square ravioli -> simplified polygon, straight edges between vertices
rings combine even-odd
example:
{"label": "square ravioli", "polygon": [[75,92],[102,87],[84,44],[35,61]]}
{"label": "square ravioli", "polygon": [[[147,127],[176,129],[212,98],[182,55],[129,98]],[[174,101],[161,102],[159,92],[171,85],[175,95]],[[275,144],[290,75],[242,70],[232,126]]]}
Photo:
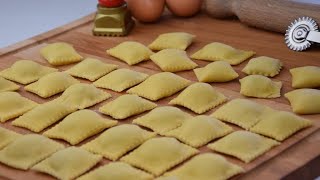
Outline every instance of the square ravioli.
{"label": "square ravioli", "polygon": [[43,134],[49,138],[62,139],[68,142],[73,145],[75,145],[88,138],[102,131],[107,128],[114,126],[119,122],[103,118],[95,112],[91,110],[79,110],[69,115],[61,122],[45,132]]}
{"label": "square ravioli", "polygon": [[289,137],[290,136],[299,131],[312,125],[311,121],[298,116],[292,113],[283,111],[278,111],[274,110],[273,112],[264,114],[261,121],[260,121],[250,129],[250,131],[269,137],[270,137],[279,141],[283,141]]}
{"label": "square ravioli", "polygon": [[11,91],[15,91],[19,89],[20,87],[20,86],[8,80],[7,80],[0,76],[0,93],[2,92]]}
{"label": "square ravioli", "polygon": [[39,132],[60,120],[66,116],[67,115],[75,111],[76,109],[65,104],[59,103],[52,101],[51,101],[38,106],[18,118],[12,122],[12,125],[20,127],[26,128],[34,132]]}
{"label": "square ravioli", "polygon": [[320,90],[314,89],[299,89],[297,90],[296,90],[286,93],[285,96],[290,102],[293,112],[297,113],[298,114],[320,114]]}
{"label": "square ravioli", "polygon": [[104,76],[93,83],[96,87],[104,88],[106,89],[110,89],[117,92],[121,92],[140,83],[144,81],[148,76],[147,74],[135,71],[128,69],[120,69],[112,72]]}
{"label": "square ravioli", "polygon": [[69,69],[66,72],[71,75],[75,77],[77,77],[85,79],[92,81],[94,81],[103,76],[118,68],[118,65],[110,64],[105,63],[97,59],[91,58],[87,58],[82,61]]}
{"label": "square ravioli", "polygon": [[194,69],[194,72],[199,82],[209,82],[207,83],[214,82],[227,82],[235,79],[239,77],[238,73],[232,68],[230,64],[224,61],[215,61],[217,62],[213,62],[202,68],[200,68]]}
{"label": "square ravioli", "polygon": [[130,41],[126,41],[128,42],[124,42],[106,51],[107,53],[108,54],[125,62],[129,65],[134,65],[143,61],[149,60],[150,57],[153,53],[149,48],[138,42]]}
{"label": "square ravioli", "polygon": [[109,129],[104,132],[99,136],[95,139],[89,142],[81,147],[91,152],[103,155],[106,158],[114,161],[118,159],[128,152],[134,149],[140,145],[147,140],[155,136],[157,134],[144,130],[138,126],[130,124],[124,124]]}
{"label": "square ravioli", "polygon": [[170,172],[164,174],[165,177],[175,177],[182,180],[201,180],[222,179],[220,180],[228,179],[236,175],[244,172],[244,169],[243,169],[239,166],[227,161],[223,156],[217,154],[209,153],[203,153],[205,154],[201,154],[194,157],[189,161],[185,163],[180,167]]}
{"label": "square ravioli", "polygon": [[11,119],[18,117],[36,107],[38,104],[26,98],[15,92],[4,92],[0,93],[0,122],[4,122]]}
{"label": "square ravioli", "polygon": [[57,69],[52,68],[44,66],[41,65],[33,61],[29,60],[20,60],[16,62],[10,67],[1,71],[0,74],[3,78],[20,83],[21,84],[28,84],[34,82],[38,80],[42,77],[48,74],[58,71]]}
{"label": "square ravioli", "polygon": [[193,69],[198,66],[197,64],[190,59],[185,51],[176,49],[164,49],[149,57],[157,66],[159,66],[162,71],[173,72],[175,72],[189,70]]}
{"label": "square ravioli", "polygon": [[147,141],[140,146],[136,149],[127,155],[121,158],[121,161],[125,162],[139,168],[158,176],[192,156],[198,153],[198,150],[186,145],[181,143],[177,140],[173,138],[161,137],[157,138],[153,138]]}
{"label": "square ravioli", "polygon": [[108,93],[97,88],[91,84],[78,83],[73,85],[66,89],[62,95],[58,98],[55,101],[74,107],[78,109],[84,109],[88,107],[90,107],[103,101],[110,98],[111,94]]}
{"label": "square ravioli", "polygon": [[63,145],[50,139],[40,135],[34,134],[27,134],[29,135],[24,135],[20,137],[5,147],[0,151],[0,162],[7,165],[18,169],[27,170],[40,161],[46,158],[57,151],[63,149],[64,147]]}
{"label": "square ravioli", "polygon": [[59,179],[73,179],[79,176],[89,170],[99,162],[102,158],[102,156],[98,155],[92,154],[83,149],[75,147],[69,147],[67,148],[59,151],[53,154],[49,157],[41,162],[32,167],[32,171],[33,170],[49,174]]}
{"label": "square ravioli", "polygon": [[154,103],[144,99],[136,95],[125,94],[99,108],[99,112],[110,116],[116,119],[122,120],[134,115],[140,114],[146,111],[153,109],[158,105]]}
{"label": "square ravioli", "polygon": [[231,127],[220,121],[212,117],[208,116],[200,115],[202,116],[197,116],[187,120],[179,127],[163,134],[167,135],[166,136],[174,137],[176,138],[182,142],[191,146],[197,148],[204,145],[213,140],[226,135],[232,132],[233,130]]}
{"label": "square ravioli", "polygon": [[81,83],[79,81],[75,79],[71,76],[66,73],[62,72],[55,72],[50,74],[49,74],[41,78],[37,81],[24,87],[25,90],[33,93],[38,95],[43,98],[47,98],[59,93],[63,92],[65,90],[70,86],[77,83]]}
{"label": "square ravioli", "polygon": [[210,84],[204,83],[194,83],[188,87],[183,91],[175,98],[170,101],[169,104],[175,105],[179,105],[187,108],[191,110],[196,113],[201,114],[223,103],[227,101],[227,99],[224,95],[213,88]]}
{"label": "square ravioli", "polygon": [[0,145],[0,149],[4,148],[6,146],[17,139],[22,136],[22,135],[10,130],[0,127],[0,140],[1,138]]}
{"label": "square ravioli", "polygon": [[273,81],[267,77],[260,75],[251,75],[243,78],[239,80],[241,87],[240,93],[245,96],[251,97],[262,98],[277,98],[281,96],[281,94],[282,82],[274,81]]}
{"label": "square ravioli", "polygon": [[262,57],[252,58],[244,68],[242,71],[243,72],[250,75],[261,75],[269,77],[273,77],[279,74],[282,68],[282,62],[278,59],[273,58],[264,56],[260,56]]}
{"label": "square ravioli", "polygon": [[54,65],[56,66],[69,64],[81,61],[83,58],[80,54],[79,55],[73,47],[73,46],[67,43],[61,42],[57,42],[55,43],[49,44],[44,47],[40,50],[40,54],[52,65]]}
{"label": "square ravioli", "polygon": [[316,66],[306,66],[302,67],[299,67],[291,69],[290,68],[290,72],[292,76],[292,87],[295,88],[316,88],[320,87],[320,67]]}
{"label": "square ravioli", "polygon": [[208,149],[209,148],[215,151],[235,157],[245,162],[246,163],[248,163],[260,156],[268,151],[273,147],[280,144],[280,143],[276,141],[254,133],[247,131],[236,131],[222,138],[215,142],[208,145]]}
{"label": "square ravioli", "polygon": [[186,87],[192,83],[188,80],[183,78],[170,72],[164,72],[152,75],[143,82],[140,84],[128,90],[127,92],[131,94],[136,94],[142,97],[146,98],[150,100],[156,101],[163,98],[170,96],[185,88]]}
{"label": "square ravioli", "polygon": [[212,61],[225,61],[232,65],[237,65],[241,63],[251,57],[256,53],[252,51],[250,51],[238,50],[228,45],[221,43],[216,42],[208,44],[201,49],[193,54],[191,58],[199,60]]}
{"label": "square ravioli", "polygon": [[266,112],[268,112],[272,109],[257,103],[256,102],[245,99],[234,99],[221,107],[215,111],[212,115],[214,117],[220,120],[234,124],[239,126],[247,130],[261,120],[262,115]]}
{"label": "square ravioli", "polygon": [[106,180],[150,180],[154,179],[153,175],[150,174],[138,169],[133,167],[128,164],[121,162],[113,162],[115,163],[110,163],[101,167],[98,168],[84,175],[77,179],[78,180],[95,180],[93,179],[99,180],[97,179]]}
{"label": "square ravioli", "polygon": [[182,125],[184,121],[192,117],[191,115],[185,112],[184,112],[178,108],[170,106],[162,106],[164,107],[159,107],[154,109],[147,114],[143,116],[133,120],[132,123],[140,125],[148,128],[159,134],[163,135],[166,132],[176,128]]}
{"label": "square ravioli", "polygon": [[153,50],[174,49],[186,50],[192,43],[196,36],[188,33],[182,32],[170,32],[172,33],[167,33],[159,35],[148,47]]}

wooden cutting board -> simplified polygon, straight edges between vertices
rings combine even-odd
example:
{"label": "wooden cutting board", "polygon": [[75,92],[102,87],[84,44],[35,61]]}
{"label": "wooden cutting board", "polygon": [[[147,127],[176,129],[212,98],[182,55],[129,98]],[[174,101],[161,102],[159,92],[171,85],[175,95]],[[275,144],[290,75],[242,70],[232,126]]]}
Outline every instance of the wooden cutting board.
{"label": "wooden cutting board", "polygon": [[[109,63],[116,64],[122,67],[132,69],[150,74],[160,73],[160,69],[151,61],[141,63],[135,66],[129,66],[112,57],[106,55],[105,50],[112,47],[122,42],[131,40],[138,41],[147,45],[155,39],[161,33],[180,31],[188,32],[197,35],[195,42],[187,51],[189,55],[196,51],[208,43],[216,41],[228,44],[237,48],[256,51],[258,56],[262,55],[269,56],[280,59],[284,64],[284,68],[279,75],[273,79],[283,82],[282,95],[291,90],[291,77],[288,69],[300,66],[311,65],[320,66],[320,49],[315,48],[305,52],[294,52],[289,50],[284,43],[283,35],[259,30],[247,27],[236,20],[217,20],[210,18],[203,14],[187,19],[173,17],[170,15],[163,16],[159,23],[153,24],[143,24],[137,23],[136,26],[129,36],[125,37],[98,37],[92,36],[93,19],[94,15],[90,15],[77,21],[6,48],[0,50],[0,69],[7,68],[16,61],[20,59],[31,59],[47,66],[49,65],[39,54],[39,49],[48,43],[61,41],[73,44],[77,51],[86,57],[94,57]],[[310,161],[318,157],[320,153],[320,115],[309,115],[304,117],[312,120],[314,124],[311,128],[306,129],[296,134],[282,143],[282,144],[250,163],[246,164],[234,158],[225,156],[230,160],[246,169],[246,173],[234,178],[249,179],[279,179],[285,177],[299,168],[303,167]],[[44,174],[31,171],[23,171],[14,169],[4,165],[0,164],[0,177],[12,179],[52,179],[52,177]],[[246,98],[239,94],[240,86],[238,80],[226,83],[212,83],[212,85],[231,99],[240,97]],[[279,110],[291,111],[287,100],[283,97],[275,99],[257,99],[251,98],[251,100],[267,105]],[[19,93],[28,98],[41,103],[51,100],[59,96],[47,99],[42,99],[37,96],[27,92],[20,88]],[[10,121],[0,125],[6,128],[25,134],[31,132],[21,128],[13,127]],[[193,81],[197,80],[192,70],[178,73],[177,74]],[[294,176],[296,179],[309,178],[320,171],[309,172],[303,171],[304,173]],[[241,78],[245,76],[240,70],[248,63],[246,62],[234,67],[239,74]],[[158,105],[165,105],[168,101],[177,96],[177,94],[159,101]],[[113,99],[106,101],[109,102],[124,93],[117,93],[110,91],[106,91],[113,95]],[[209,63],[204,61],[194,61],[202,67]],[[106,102],[103,102],[91,108],[95,110]],[[73,65],[59,67],[60,70],[65,70]],[[134,117],[119,123],[130,123]],[[103,160],[98,166],[110,162],[107,160]],[[210,151],[207,148],[203,147],[202,152]],[[216,108],[206,113],[210,114],[216,110]],[[182,109],[192,114],[188,109]],[[86,142],[93,138],[89,138]],[[88,81],[82,81],[88,83]]]}

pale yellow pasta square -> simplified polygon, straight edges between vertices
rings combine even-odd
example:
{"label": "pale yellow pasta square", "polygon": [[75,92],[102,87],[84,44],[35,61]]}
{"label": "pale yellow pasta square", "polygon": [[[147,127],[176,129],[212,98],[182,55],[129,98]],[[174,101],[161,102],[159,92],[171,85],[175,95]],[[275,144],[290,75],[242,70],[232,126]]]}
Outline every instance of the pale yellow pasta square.
{"label": "pale yellow pasta square", "polygon": [[30,134],[28,135],[24,135],[20,137],[8,145],[0,151],[0,162],[7,165],[18,169],[27,170],[40,161],[46,158],[57,151],[65,147],[61,144],[43,136],[35,134]]}
{"label": "pale yellow pasta square", "polygon": [[44,104],[40,105],[21,116],[12,122],[12,125],[20,127],[26,128],[34,132],[39,132],[60,120],[66,116],[67,115],[75,111],[76,109],[65,104],[59,103],[52,101],[53,102],[48,102]]}
{"label": "pale yellow pasta square", "polygon": [[55,101],[66,104],[73,107],[80,109],[84,109],[88,107],[90,107],[103,101],[110,98],[111,94],[108,93],[97,88],[91,84],[78,83],[73,85],[66,89],[62,95],[58,98]]}
{"label": "pale yellow pasta square", "polygon": [[261,120],[261,117],[264,112],[267,112],[272,109],[257,103],[256,102],[245,99],[234,99],[221,107],[215,111],[212,115],[214,117],[220,120],[234,124],[239,126],[245,129],[248,129],[254,125]]}
{"label": "pale yellow pasta square", "polygon": [[194,157],[189,161],[184,164],[180,167],[170,172],[164,174],[165,177],[175,177],[179,180],[208,180],[217,179],[221,180],[228,179],[236,175],[244,172],[244,169],[239,166],[227,161],[223,156],[217,154],[209,153],[203,153],[205,154],[201,154]]}
{"label": "pale yellow pasta square", "polygon": [[91,152],[103,155],[104,157],[114,161],[118,159],[125,154],[130,151],[137,147],[147,140],[155,136],[157,134],[144,130],[138,126],[130,124],[125,124],[108,129],[95,139],[89,142],[81,147]]}
{"label": "pale yellow pasta square", "polygon": [[175,72],[189,70],[193,69],[198,66],[197,64],[190,59],[185,51],[177,49],[164,49],[149,57],[157,66],[159,66],[162,71],[173,72]]}
{"label": "pale yellow pasta square", "polygon": [[242,73],[243,72],[250,75],[254,75],[256,74],[265,76],[269,77],[273,77],[279,74],[282,68],[282,62],[278,59],[273,58],[264,56],[259,56],[261,57],[253,58],[248,62],[248,64],[242,69]]}
{"label": "pale yellow pasta square", "polygon": [[188,87],[183,91],[175,98],[170,101],[169,104],[175,105],[179,105],[187,108],[199,114],[201,114],[223,103],[227,101],[227,99],[224,95],[213,88],[210,84],[204,83],[194,83]]}
{"label": "pale yellow pasta square", "polygon": [[8,80],[7,80],[0,76],[0,93],[2,92],[11,91],[15,91],[19,89],[20,87],[20,86]]}
{"label": "pale yellow pasta square", "polygon": [[170,96],[185,88],[186,87],[192,83],[188,80],[183,78],[170,72],[164,72],[152,75],[143,82],[140,84],[128,90],[127,92],[131,94],[136,94],[142,97],[146,98],[150,100],[156,101],[162,98]]}
{"label": "pale yellow pasta square", "polygon": [[240,93],[245,96],[251,97],[262,98],[277,98],[281,96],[281,94],[282,82],[278,81],[273,81],[267,77],[260,75],[249,75],[239,80],[239,81],[241,85]]}
{"label": "pale yellow pasta square", "polygon": [[121,92],[140,83],[144,81],[148,76],[147,74],[135,71],[128,69],[118,69],[104,76],[93,83],[96,87],[104,88],[106,89],[110,89],[117,92]]}
{"label": "pale yellow pasta square", "polygon": [[40,50],[40,54],[51,64],[56,66],[69,64],[81,61],[84,58],[79,54],[78,54],[76,50],[73,47],[73,46],[67,43],[62,42],[58,42],[56,43],[48,44]]}
{"label": "pale yellow pasta square", "polygon": [[172,33],[167,33],[159,35],[148,47],[153,50],[174,49],[186,50],[192,43],[196,36],[188,33],[182,32],[170,32]]}
{"label": "pale yellow pasta square", "polygon": [[80,110],[71,114],[64,118],[61,122],[45,132],[43,134],[49,138],[62,139],[68,142],[73,145],[75,145],[88,138],[96,134],[97,134],[105,129],[116,125],[118,122],[113,120],[109,120],[101,117],[100,115],[95,112],[91,110]]}
{"label": "pale yellow pasta square", "polygon": [[108,115],[116,119],[122,120],[134,115],[136,115],[155,108],[158,105],[154,103],[140,97],[136,95],[125,94],[99,108],[99,111],[104,114]]}
{"label": "pale yellow pasta square", "polygon": [[292,87],[295,88],[316,88],[320,87],[320,67],[316,66],[306,66],[302,67],[299,67],[291,69],[290,68],[290,72],[292,76]]}
{"label": "pale yellow pasta square", "polygon": [[81,82],[66,73],[62,72],[55,72],[50,74],[49,74],[41,78],[37,81],[24,87],[25,90],[33,93],[38,95],[43,98],[47,98],[62,92],[72,85]]}
{"label": "pale yellow pasta square", "polygon": [[44,66],[41,65],[33,61],[29,60],[20,60],[16,62],[12,65],[12,66],[0,72],[0,76],[1,76],[6,79],[17,82],[21,84],[28,84],[36,81],[42,77],[48,74],[58,71],[57,69],[52,68]]}
{"label": "pale yellow pasta square", "polygon": [[238,50],[228,45],[221,43],[216,42],[208,44],[201,49],[193,54],[191,58],[199,60],[212,61],[225,61],[232,65],[237,65],[241,63],[251,57],[256,53],[252,51],[250,51]]}
{"label": "pale yellow pasta square", "polygon": [[298,114],[320,114],[320,90],[314,89],[299,89],[287,93],[286,92],[285,97],[290,101],[293,112],[297,113]]}
{"label": "pale yellow pasta square", "polygon": [[26,98],[15,92],[3,92],[1,93],[0,94],[0,122],[4,122],[11,119],[18,117],[23,114],[29,111],[37,106],[37,103],[34,102]]}
{"label": "pale yellow pasta square", "polygon": [[10,130],[0,127],[0,140],[1,138],[0,145],[0,149],[4,148],[6,146],[17,139],[22,136],[22,135]]}
{"label": "pale yellow pasta square", "polygon": [[53,154],[49,157],[41,162],[32,167],[32,170],[34,170],[48,174],[49,174],[59,179],[73,179],[79,176],[89,170],[99,162],[102,158],[102,156],[93,154],[83,149],[76,147],[69,147],[67,148],[59,151]]}
{"label": "pale yellow pasta square", "polygon": [[67,70],[66,72],[75,77],[77,77],[85,79],[92,81],[94,81],[103,76],[118,68],[118,65],[110,64],[105,63],[97,59],[91,58],[87,58],[85,59],[76,65]]}
{"label": "pale yellow pasta square", "polygon": [[236,131],[224,137],[213,143],[208,145],[208,148],[221,153],[236,157],[237,158],[245,162],[246,163],[248,163],[260,156],[268,151],[273,147],[280,144],[280,143],[276,141],[254,133],[247,131]]}
{"label": "pale yellow pasta square", "polygon": [[108,54],[121,60],[125,62],[130,65],[134,65],[140,62],[148,60],[153,53],[149,48],[140,43],[132,41],[126,41],[128,42],[124,42],[106,51],[107,53]]}
{"label": "pale yellow pasta square", "polygon": [[184,121],[192,117],[191,115],[185,112],[184,112],[178,108],[170,106],[163,106],[154,109],[147,114],[143,116],[133,120],[132,123],[140,125],[148,128],[159,134],[163,134],[166,132],[181,126]]}
{"label": "pale yellow pasta square", "polygon": [[186,145],[181,143],[177,140],[173,138],[163,137],[154,138],[150,139],[144,143],[136,149],[129,154],[121,158],[121,161],[125,162],[139,168],[158,176],[164,173],[164,172],[181,163],[190,157],[198,153],[198,150]]}
{"label": "pale yellow pasta square", "polygon": [[238,74],[233,68],[232,68],[230,64],[224,61],[215,61],[217,62],[213,62],[202,68],[200,68],[194,69],[194,72],[198,80],[198,81],[203,82],[209,82],[207,83],[214,82],[227,82],[235,79],[240,76]]}
{"label": "pale yellow pasta square", "polygon": [[115,163],[110,163],[101,167],[98,168],[84,175],[77,179],[78,180],[99,180],[97,179],[106,180],[152,180],[154,176],[150,174],[138,169],[133,167],[128,164],[121,162],[113,162]]}
{"label": "pale yellow pasta square", "polygon": [[282,141],[297,132],[312,125],[311,121],[298,116],[292,113],[283,111],[276,111],[274,110],[273,112],[264,114],[261,121],[259,121],[256,125],[251,128],[250,127],[250,131],[269,137],[270,137],[279,141]]}

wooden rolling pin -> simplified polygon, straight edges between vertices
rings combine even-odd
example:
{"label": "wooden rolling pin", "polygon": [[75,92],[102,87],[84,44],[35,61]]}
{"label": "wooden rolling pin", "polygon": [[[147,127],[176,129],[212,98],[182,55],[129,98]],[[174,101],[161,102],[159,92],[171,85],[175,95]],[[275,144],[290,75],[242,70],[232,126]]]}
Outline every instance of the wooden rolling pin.
{"label": "wooden rolling pin", "polygon": [[320,25],[320,0],[204,0],[203,9],[211,16],[215,18],[228,18],[236,16],[238,17],[240,21],[250,26],[251,26],[277,32],[285,33],[290,23],[299,17],[308,16],[312,18]]}

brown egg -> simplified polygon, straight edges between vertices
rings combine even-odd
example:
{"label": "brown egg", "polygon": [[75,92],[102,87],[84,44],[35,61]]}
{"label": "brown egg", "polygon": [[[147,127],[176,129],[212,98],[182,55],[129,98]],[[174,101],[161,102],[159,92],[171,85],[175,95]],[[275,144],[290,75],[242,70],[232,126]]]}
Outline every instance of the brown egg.
{"label": "brown egg", "polygon": [[203,0],[166,0],[166,2],[167,6],[172,13],[178,16],[186,17],[191,16],[197,13],[201,9],[202,1]]}
{"label": "brown egg", "polygon": [[159,19],[164,9],[165,5],[165,0],[126,0],[128,4],[128,6],[133,16],[134,17],[138,20],[142,22],[153,22]]}

